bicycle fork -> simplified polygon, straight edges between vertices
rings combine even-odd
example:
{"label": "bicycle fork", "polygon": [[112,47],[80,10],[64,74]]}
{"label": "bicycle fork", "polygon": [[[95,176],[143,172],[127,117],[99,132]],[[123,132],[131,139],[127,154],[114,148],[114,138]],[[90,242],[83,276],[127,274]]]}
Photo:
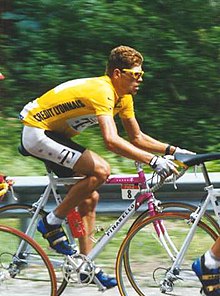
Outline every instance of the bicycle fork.
{"label": "bicycle fork", "polygon": [[[176,256],[173,256],[171,251],[171,255],[170,257],[173,261],[173,263],[169,271],[168,270],[164,279],[161,283],[160,288],[161,292],[164,293],[173,291],[174,282],[179,279],[181,278],[177,276],[179,275],[180,267],[182,263],[187,250],[193,238],[199,222],[201,218],[204,214],[207,208],[209,202],[213,195],[209,192],[202,207],[199,206],[195,212],[190,215],[191,218],[193,216],[192,222],[193,221],[192,225],[179,251],[175,248],[175,250]],[[162,244],[169,255],[170,251],[170,250],[165,240],[165,245],[164,242],[164,237],[167,239],[168,234],[165,229],[164,225],[162,225],[162,230],[160,227],[159,232],[159,237]],[[213,189],[213,185],[206,188],[209,191]],[[172,241],[169,237],[169,244],[171,241],[171,248],[173,249],[172,245]],[[155,221],[159,224],[159,226],[161,221]],[[165,231],[164,233],[163,235],[163,231]]]}

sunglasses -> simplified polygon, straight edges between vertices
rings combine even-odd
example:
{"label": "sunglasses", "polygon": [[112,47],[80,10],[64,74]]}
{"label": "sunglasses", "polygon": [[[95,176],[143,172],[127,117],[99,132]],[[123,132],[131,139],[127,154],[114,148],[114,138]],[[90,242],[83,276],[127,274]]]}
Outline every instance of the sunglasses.
{"label": "sunglasses", "polygon": [[130,73],[133,77],[133,78],[137,80],[141,78],[144,74],[144,71],[137,71],[130,69],[122,69],[121,72],[124,73]]}

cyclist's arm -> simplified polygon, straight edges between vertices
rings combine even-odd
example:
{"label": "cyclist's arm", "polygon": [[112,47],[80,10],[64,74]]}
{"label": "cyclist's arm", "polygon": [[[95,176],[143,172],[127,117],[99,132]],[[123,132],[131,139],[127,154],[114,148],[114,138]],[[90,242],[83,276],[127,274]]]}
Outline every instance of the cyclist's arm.
{"label": "cyclist's arm", "polygon": [[98,115],[98,120],[102,135],[107,149],[115,153],[128,158],[144,163],[149,164],[150,160],[155,156],[152,154],[147,152],[140,149],[124,139],[118,135],[117,129],[116,125],[112,116],[108,115]]}
{"label": "cyclist's arm", "polygon": [[[145,134],[141,131],[138,123],[136,119],[134,118],[127,118],[129,119],[122,118],[122,122],[125,129],[128,135],[130,142],[137,147],[146,151],[157,153],[165,154],[168,145],[167,143],[163,143]],[[174,146],[170,146],[170,152],[171,154],[175,151],[176,147]]]}

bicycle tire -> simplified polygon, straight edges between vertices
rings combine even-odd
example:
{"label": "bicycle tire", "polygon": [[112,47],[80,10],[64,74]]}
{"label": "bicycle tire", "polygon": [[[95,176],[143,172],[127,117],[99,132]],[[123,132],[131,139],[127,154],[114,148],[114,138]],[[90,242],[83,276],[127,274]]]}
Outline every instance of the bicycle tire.
{"label": "bicycle tire", "polygon": [[[178,212],[184,212],[187,210],[191,212],[197,211],[196,210],[197,208],[198,207],[191,204],[180,202],[164,202],[166,203],[161,203],[160,206],[161,212],[167,211]],[[206,212],[205,212],[202,218],[202,221],[207,224],[213,227],[219,236],[220,234],[220,228],[218,224],[214,218],[209,214]],[[132,228],[133,227],[141,221],[146,218],[149,217],[149,212],[150,211],[146,210],[139,215],[132,224],[129,230],[129,232]]]}
{"label": "bicycle tire", "polygon": [[[157,295],[160,295],[160,282],[163,278],[164,274],[168,271],[172,264],[172,260],[168,258],[167,254],[154,235],[151,239],[151,231],[156,232],[152,226],[155,221],[160,220],[164,220],[169,234],[175,242],[178,250],[188,231],[186,229],[187,225],[185,221],[189,219],[190,213],[166,212],[152,217],[148,217],[137,224],[130,230],[120,246],[116,261],[116,276],[120,295],[127,296],[127,291],[134,290],[139,295],[143,295],[147,296],[157,289]],[[174,289],[182,286],[180,291],[178,289],[178,295],[186,295],[184,289],[188,286],[201,288],[200,282],[191,270],[191,264],[197,257],[202,255],[211,245],[218,235],[208,225],[201,221],[198,224],[197,230],[189,247],[190,252],[186,254],[180,275],[185,281],[176,281]],[[203,237],[203,244],[198,243],[200,238]],[[179,230],[181,235],[177,235]],[[175,224],[171,222],[175,220]],[[189,277],[191,281],[187,281]],[[181,292],[184,294],[179,294]]]}
{"label": "bicycle tire", "polygon": [[[0,245],[0,279],[1,295],[4,296],[20,295],[24,296],[34,292],[34,290],[38,289],[38,295],[44,295],[57,296],[57,291],[56,276],[51,263],[45,252],[43,250],[34,240],[19,230],[5,225],[0,225],[1,244]],[[23,248],[22,257],[20,252],[18,257],[16,253],[17,247],[21,242],[25,244],[25,252]],[[49,281],[51,285],[47,285]],[[25,287],[23,285],[25,281]]]}
{"label": "bicycle tire", "polygon": [[[25,222],[27,218],[31,218],[35,211],[35,208],[31,205],[25,204],[21,204],[17,203],[19,204],[11,204],[0,207],[0,219],[6,217],[12,219],[10,221],[14,228],[21,228],[26,230],[27,226]],[[48,247],[48,242],[44,239],[42,238],[41,234],[36,231],[33,235],[34,240],[38,242],[52,262],[56,274],[57,280],[57,284],[58,288],[57,292],[57,296],[61,295],[65,289],[68,283],[64,277],[63,274],[62,265],[64,262],[64,255],[59,254],[54,251]],[[42,217],[48,213],[44,210],[40,210],[40,217],[38,218]],[[1,220],[2,224],[3,220]],[[56,262],[60,261],[60,263]],[[19,219],[19,221],[16,220]]]}

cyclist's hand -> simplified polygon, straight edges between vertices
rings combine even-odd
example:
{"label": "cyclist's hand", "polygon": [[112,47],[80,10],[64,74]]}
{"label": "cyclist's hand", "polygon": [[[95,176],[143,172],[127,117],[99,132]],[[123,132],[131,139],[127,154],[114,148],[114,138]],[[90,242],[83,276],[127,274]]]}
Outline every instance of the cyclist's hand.
{"label": "cyclist's hand", "polygon": [[162,157],[160,156],[154,156],[151,160],[149,164],[154,171],[161,177],[163,178],[167,178],[169,176],[173,173],[176,173],[174,174],[178,175],[178,170],[175,168],[179,166],[172,161],[173,159],[174,161],[174,156],[169,155],[167,156]]}
{"label": "cyclist's hand", "polygon": [[180,148],[181,147],[176,147],[176,148],[173,154],[175,156],[176,153],[185,154],[191,154],[192,155],[197,153],[184,149]]}

